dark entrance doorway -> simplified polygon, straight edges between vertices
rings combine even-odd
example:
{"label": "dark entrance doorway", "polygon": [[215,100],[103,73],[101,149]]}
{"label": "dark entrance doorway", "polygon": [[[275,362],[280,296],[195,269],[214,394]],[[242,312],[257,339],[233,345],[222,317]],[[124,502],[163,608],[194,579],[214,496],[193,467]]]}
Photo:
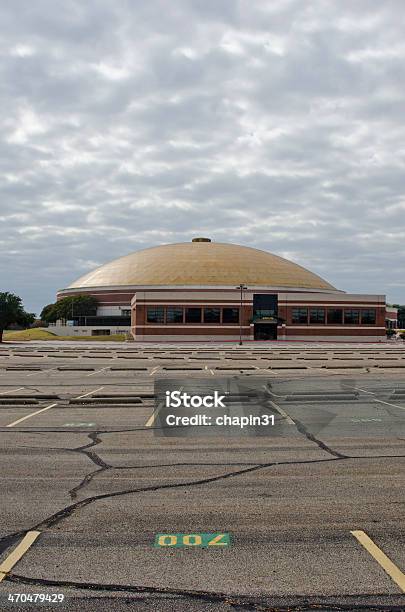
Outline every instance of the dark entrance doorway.
{"label": "dark entrance doorway", "polygon": [[277,340],[277,323],[268,323],[258,322],[254,324],[254,340]]}
{"label": "dark entrance doorway", "polygon": [[278,306],[278,294],[254,294],[253,299],[253,311],[254,333],[254,340],[277,340]]}

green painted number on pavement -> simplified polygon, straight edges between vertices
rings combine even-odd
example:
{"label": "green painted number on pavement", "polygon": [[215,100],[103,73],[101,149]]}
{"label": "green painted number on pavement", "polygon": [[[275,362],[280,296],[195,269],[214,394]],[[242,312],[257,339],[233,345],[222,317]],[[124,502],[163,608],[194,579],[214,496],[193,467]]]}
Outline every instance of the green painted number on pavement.
{"label": "green painted number on pavement", "polygon": [[226,533],[160,533],[155,536],[154,546],[158,548],[190,548],[194,547],[207,548],[228,548],[231,544],[230,534]]}

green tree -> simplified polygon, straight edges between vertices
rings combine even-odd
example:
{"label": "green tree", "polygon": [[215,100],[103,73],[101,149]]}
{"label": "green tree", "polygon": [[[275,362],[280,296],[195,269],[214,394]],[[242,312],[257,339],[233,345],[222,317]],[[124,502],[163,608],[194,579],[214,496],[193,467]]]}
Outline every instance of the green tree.
{"label": "green tree", "polygon": [[3,331],[13,324],[17,324],[22,326],[27,327],[33,323],[35,319],[35,314],[31,313],[27,313],[24,309],[22,301],[20,297],[8,292],[0,292],[0,344],[2,341]]}
{"label": "green tree", "polygon": [[40,315],[40,319],[48,323],[52,323],[56,322],[57,318],[58,318],[56,310],[56,304],[49,304],[43,308]]}
{"label": "green tree", "polygon": [[95,297],[87,295],[77,295],[63,298],[55,303],[53,304],[49,304],[43,308],[40,317],[43,320],[49,323],[53,323],[60,319],[70,320],[86,316],[96,316],[98,301]]}

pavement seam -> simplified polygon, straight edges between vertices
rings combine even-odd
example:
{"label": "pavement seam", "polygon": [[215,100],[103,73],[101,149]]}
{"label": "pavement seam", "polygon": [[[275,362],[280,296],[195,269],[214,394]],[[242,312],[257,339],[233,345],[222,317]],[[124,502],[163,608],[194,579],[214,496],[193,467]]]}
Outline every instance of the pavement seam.
{"label": "pavement seam", "polygon": [[326,459],[278,462],[271,462],[263,464],[256,464],[245,469],[229,472],[216,476],[197,480],[157,485],[142,488],[130,489],[91,496],[67,506],[43,520],[35,526],[25,529],[19,531],[0,538],[0,551],[9,542],[14,541],[16,537],[23,535],[32,530],[46,529],[60,523],[64,519],[70,517],[75,511],[80,509],[100,500],[108,499],[126,495],[146,493],[162,490],[204,485],[220,481],[259,470],[281,465],[291,465],[317,463],[321,463],[341,460],[341,458],[333,457]]}
{"label": "pavement seam", "polygon": [[[229,594],[222,592],[214,592],[198,590],[191,590],[178,588],[115,584],[108,584],[45,579],[35,578],[9,573],[6,578],[7,581],[19,584],[23,584],[71,588],[76,589],[102,591],[172,595],[184,598],[197,599],[208,602],[222,602],[232,607],[261,612],[296,612],[308,610],[348,611],[378,611],[403,612],[403,606],[382,606],[378,604],[350,605],[326,602],[323,597],[317,597],[318,601],[311,603],[308,598],[312,596],[302,596],[302,602],[296,605],[278,606],[269,605],[257,602],[247,595],[235,594]],[[364,598],[377,596],[367,594]],[[363,595],[353,595],[357,597]]]}

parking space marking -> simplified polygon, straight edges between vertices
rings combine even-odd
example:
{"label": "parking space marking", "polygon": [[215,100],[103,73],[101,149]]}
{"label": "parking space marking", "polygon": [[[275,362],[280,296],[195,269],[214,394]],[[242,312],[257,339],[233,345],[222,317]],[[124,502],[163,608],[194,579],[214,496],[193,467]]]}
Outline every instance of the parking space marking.
{"label": "parking space marking", "polygon": [[104,367],[99,370],[97,370],[86,375],[87,377],[92,376],[98,373],[102,372],[110,367],[111,366],[107,366],[105,367]]}
{"label": "parking space marking", "polygon": [[231,538],[229,533],[159,533],[155,535],[154,548],[164,548],[168,547],[173,548],[178,548],[193,547],[197,548],[230,547],[231,545]]}
{"label": "parking space marking", "polygon": [[24,389],[24,387],[20,387],[18,388],[12,389],[7,391],[1,392],[0,395],[4,395],[9,393]]}
{"label": "parking space marking", "polygon": [[149,375],[152,376],[160,367],[161,366],[157,366],[155,367],[154,367],[151,371]]}
{"label": "parking space marking", "polygon": [[[53,403],[41,409],[27,415],[5,426],[8,428],[13,427],[18,424],[36,415],[46,411],[58,405],[58,403]],[[90,395],[104,388],[104,386],[102,386],[98,388],[79,396],[73,399],[81,399]]]}
{"label": "parking space marking", "polygon": [[268,400],[268,403],[278,412],[284,417],[289,425],[295,425],[294,421],[281,407],[271,400]]}
{"label": "parking space marking", "polygon": [[[284,417],[289,425],[295,425],[294,421],[280,406],[270,399],[267,399],[268,403],[280,414]],[[268,387],[267,389],[266,385],[262,385],[262,386],[266,391],[269,395]],[[273,392],[272,395],[274,395]]]}
{"label": "parking space marking", "polygon": [[324,373],[326,371],[327,374],[336,374],[341,375],[341,372],[328,368],[326,370],[326,367],[319,367],[307,365],[307,368],[310,370],[318,370],[322,373]]}
{"label": "parking space marking", "polygon": [[67,423],[63,424],[63,427],[93,427],[97,424],[93,422],[74,422],[72,423]]}
{"label": "parking space marking", "polygon": [[271,375],[276,377],[281,375],[280,374],[280,373],[274,371],[265,367],[259,367],[257,368],[258,372],[262,372],[267,375]]}
{"label": "parking space marking", "polygon": [[[148,420],[145,425],[146,427],[150,427],[154,425],[155,420],[158,414],[163,406],[164,402],[162,402],[164,401],[160,402],[155,410],[151,416]],[[184,387],[182,385],[179,390],[180,391],[182,391]]]}
{"label": "parking space marking", "polygon": [[367,551],[371,555],[390,577],[399,587],[405,593],[405,575],[385,554],[363,530],[356,530],[350,532]]}
{"label": "parking space marking", "polygon": [[152,427],[158,414],[163,405],[163,402],[158,405],[158,406],[146,423],[145,426],[147,427]]}
{"label": "parking space marking", "polygon": [[103,386],[100,387],[94,390],[79,396],[73,399],[81,399],[90,395],[94,393],[103,389],[105,387]]}
{"label": "parking space marking", "polygon": [[[388,406],[397,408],[401,410],[405,410],[405,408],[402,406],[401,406],[384,401],[377,398],[373,398],[375,402],[381,403]],[[375,393],[370,391],[365,390],[357,387],[354,387],[354,389],[361,391],[368,394],[375,395]]]}
{"label": "parking space marking", "polygon": [[0,566],[0,583],[28,550],[39,536],[41,532],[37,531],[29,531],[22,540]]}
{"label": "parking space marking", "polygon": [[13,427],[18,424],[38,414],[48,410],[53,407],[58,405],[55,403],[41,409],[27,415],[5,426],[8,428]]}
{"label": "parking space marking", "polygon": [[391,407],[394,407],[401,410],[405,410],[405,408],[402,406],[401,406],[380,400],[376,398],[374,398],[374,401],[380,403],[387,405]]}
{"label": "parking space marking", "polygon": [[53,371],[57,370],[57,367],[53,367],[55,368],[52,368],[40,371],[40,372],[37,371],[27,375],[27,377],[34,376],[40,374],[47,373],[45,372]]}

